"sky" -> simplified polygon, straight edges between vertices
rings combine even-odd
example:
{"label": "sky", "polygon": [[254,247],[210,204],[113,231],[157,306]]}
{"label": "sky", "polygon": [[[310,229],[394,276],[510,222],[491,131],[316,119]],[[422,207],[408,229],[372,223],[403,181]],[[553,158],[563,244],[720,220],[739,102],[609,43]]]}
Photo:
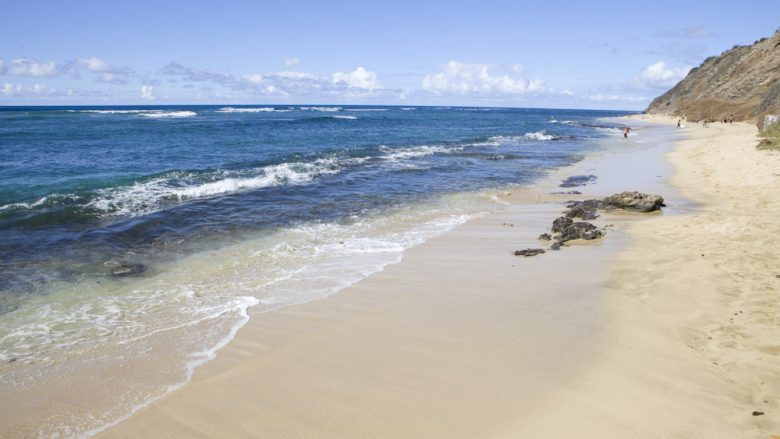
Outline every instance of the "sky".
{"label": "sky", "polygon": [[324,104],[493,106],[641,110],[709,56],[770,36],[780,27],[780,1],[655,1],[639,2],[569,1],[393,1],[389,2],[276,0],[272,1],[69,1],[3,0],[0,17],[0,105]]}

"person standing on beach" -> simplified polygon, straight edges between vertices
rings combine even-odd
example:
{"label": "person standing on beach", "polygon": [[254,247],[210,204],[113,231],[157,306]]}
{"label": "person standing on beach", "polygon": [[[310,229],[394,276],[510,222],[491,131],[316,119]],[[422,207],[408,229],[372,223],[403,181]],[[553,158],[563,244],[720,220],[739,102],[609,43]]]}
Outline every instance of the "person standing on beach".
{"label": "person standing on beach", "polygon": [[677,124],[677,128],[681,128],[681,119],[678,119]]}
{"label": "person standing on beach", "polygon": [[624,138],[627,138],[630,132],[630,127],[625,127],[623,131]]}

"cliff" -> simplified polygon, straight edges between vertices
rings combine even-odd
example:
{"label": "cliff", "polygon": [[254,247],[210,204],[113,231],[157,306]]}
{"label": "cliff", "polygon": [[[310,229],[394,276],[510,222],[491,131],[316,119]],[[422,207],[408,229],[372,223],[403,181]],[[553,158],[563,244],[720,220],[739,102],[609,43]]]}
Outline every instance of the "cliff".
{"label": "cliff", "polygon": [[685,116],[691,121],[698,121],[703,119],[720,120],[733,114],[735,119],[756,121],[761,124],[766,114],[780,114],[780,29],[772,37],[762,39],[749,46],[736,46],[720,55],[707,58],[699,67],[692,69],[686,77],[666,93],[654,99],[645,111],[649,113]]}

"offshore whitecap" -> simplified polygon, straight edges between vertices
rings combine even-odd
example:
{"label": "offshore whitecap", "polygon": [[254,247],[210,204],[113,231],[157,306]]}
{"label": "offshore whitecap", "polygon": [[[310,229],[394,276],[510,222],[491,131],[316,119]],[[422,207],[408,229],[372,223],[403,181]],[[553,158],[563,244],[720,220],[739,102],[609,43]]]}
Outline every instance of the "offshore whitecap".
{"label": "offshore whitecap", "polygon": [[[494,193],[510,186],[531,184],[547,171],[573,162],[597,147],[594,139],[619,133],[619,127],[599,121],[616,112],[441,107],[255,106],[0,108],[0,387],[6,404],[27,400],[41,409],[24,422],[31,435],[90,435],[186,382],[197,366],[211,359],[251,315],[262,319],[262,311],[325,297],[401,259],[403,251],[500,205]],[[80,404],[73,388],[94,396],[90,404]]]}

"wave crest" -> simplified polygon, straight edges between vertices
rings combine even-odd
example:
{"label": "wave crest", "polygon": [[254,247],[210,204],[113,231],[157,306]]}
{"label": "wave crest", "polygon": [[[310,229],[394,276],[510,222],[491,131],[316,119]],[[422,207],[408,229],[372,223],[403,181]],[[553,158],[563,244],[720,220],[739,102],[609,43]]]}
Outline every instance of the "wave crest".
{"label": "wave crest", "polygon": [[340,167],[336,159],[319,159],[309,163],[300,162],[271,165],[256,169],[237,171],[220,171],[216,173],[205,174],[185,173],[176,171],[145,182],[137,182],[133,185],[100,191],[97,197],[88,203],[87,207],[112,215],[134,215],[153,212],[166,203],[186,201],[274,186],[302,184],[309,182],[320,176],[340,172]]}
{"label": "wave crest", "polygon": [[197,113],[190,111],[172,111],[170,112],[159,112],[139,113],[139,115],[144,117],[151,118],[179,118],[192,117],[197,115]]}
{"label": "wave crest", "polygon": [[314,106],[308,107],[310,106],[301,106],[303,107],[298,107],[299,110],[304,111],[308,111],[331,112],[337,112],[342,111],[342,107],[332,107]]}
{"label": "wave crest", "polygon": [[215,111],[221,113],[253,113],[276,112],[289,112],[293,110],[287,109],[278,109],[271,107],[251,107],[247,108],[241,107],[224,107]]}

